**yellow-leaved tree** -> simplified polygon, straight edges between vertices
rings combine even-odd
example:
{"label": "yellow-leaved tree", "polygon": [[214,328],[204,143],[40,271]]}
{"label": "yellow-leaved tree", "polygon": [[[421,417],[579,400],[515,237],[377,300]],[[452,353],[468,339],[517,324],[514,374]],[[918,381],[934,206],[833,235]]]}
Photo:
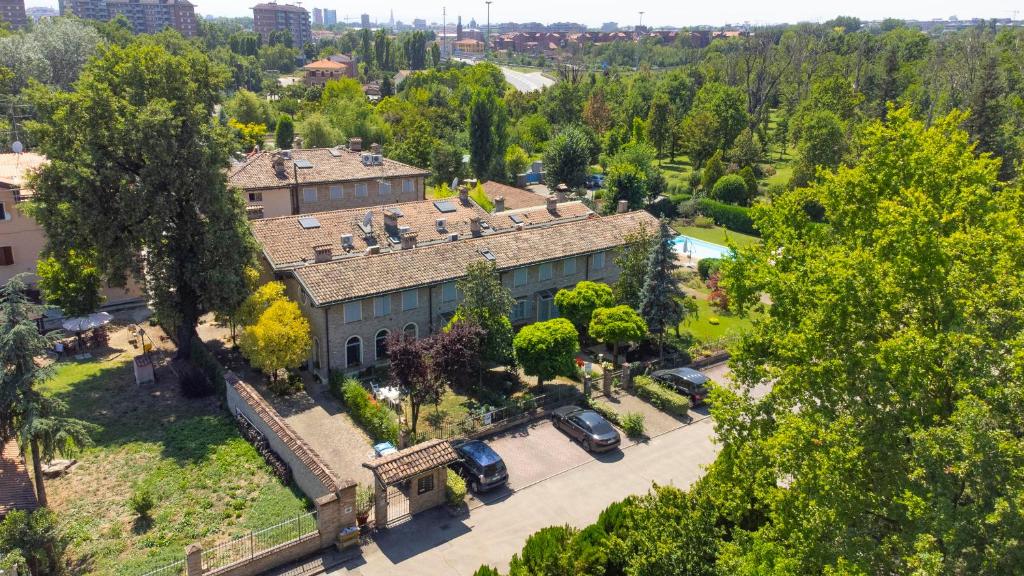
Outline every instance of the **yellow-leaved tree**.
{"label": "yellow-leaved tree", "polygon": [[243,353],[253,365],[268,375],[275,382],[281,369],[296,368],[305,360],[309,353],[312,343],[309,324],[302,314],[297,304],[291,300],[281,299],[275,301],[260,316],[256,323],[245,328],[241,337],[240,346]]}

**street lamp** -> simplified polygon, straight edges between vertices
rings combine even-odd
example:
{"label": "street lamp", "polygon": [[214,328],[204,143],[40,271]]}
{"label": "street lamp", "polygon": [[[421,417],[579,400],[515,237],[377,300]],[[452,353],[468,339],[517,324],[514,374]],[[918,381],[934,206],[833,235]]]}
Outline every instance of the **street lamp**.
{"label": "street lamp", "polygon": [[492,3],[492,0],[486,0],[485,2],[487,6],[487,25],[485,39],[485,50],[484,54],[486,59],[489,49],[490,22],[490,7]]}

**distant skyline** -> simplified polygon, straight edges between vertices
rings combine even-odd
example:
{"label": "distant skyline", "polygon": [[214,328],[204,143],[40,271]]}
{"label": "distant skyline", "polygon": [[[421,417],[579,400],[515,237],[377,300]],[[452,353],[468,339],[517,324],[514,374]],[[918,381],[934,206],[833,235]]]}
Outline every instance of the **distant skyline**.
{"label": "distant skyline", "polygon": [[[966,4],[959,0],[909,0],[902,2],[876,0],[836,3],[807,0],[799,0],[781,3],[747,0],[738,0],[728,3],[694,3],[690,6],[674,1],[645,1],[627,2],[603,0],[591,1],[550,2],[537,0],[494,0],[491,9],[491,22],[578,22],[594,28],[612,20],[622,26],[636,26],[640,17],[637,11],[644,10],[643,24],[653,26],[680,26],[738,24],[746,22],[753,24],[795,23],[801,21],[824,21],[841,14],[868,20],[891,18],[926,20],[955,16],[964,20],[974,18],[1021,18],[1024,14],[1024,7],[1019,0],[980,0]],[[387,22],[393,9],[395,19],[410,24],[415,17],[428,21],[441,23],[442,7],[446,7],[449,23],[461,14],[464,24],[475,18],[482,27],[486,21],[487,10],[483,0],[426,3],[419,0],[395,0],[391,2],[378,2],[362,10],[356,4],[339,0],[309,0],[300,3],[309,10],[323,8],[337,10],[339,22],[344,18],[357,20],[362,12],[368,13],[372,21]],[[258,0],[190,0],[196,7],[196,14],[218,16],[252,16],[251,8]],[[26,6],[58,7],[58,0],[26,0]]]}

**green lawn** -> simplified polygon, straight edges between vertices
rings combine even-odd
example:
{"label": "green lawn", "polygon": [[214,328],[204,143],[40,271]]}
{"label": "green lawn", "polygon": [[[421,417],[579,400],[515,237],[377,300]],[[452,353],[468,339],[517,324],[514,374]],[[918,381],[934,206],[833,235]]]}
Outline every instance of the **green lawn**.
{"label": "green lawn", "polygon": [[[240,436],[232,420],[219,408],[217,399],[185,400],[166,382],[136,387],[128,360],[123,357],[117,360],[69,363],[59,366],[55,377],[41,388],[44,392],[67,402],[71,415],[96,425],[92,435],[95,445],[77,456],[80,463],[67,476],[47,482],[51,505],[58,511],[71,542],[68,552],[73,574],[132,575],[183,556],[184,547],[197,540],[208,546],[251,529],[269,526],[306,511],[308,503],[302,494],[276,480],[254,448]],[[151,491],[156,502],[149,519],[138,519],[128,506],[129,498],[138,486]]]}
{"label": "green lawn", "polygon": [[666,180],[669,185],[678,185],[688,188],[690,176],[693,170],[692,166],[689,160],[686,156],[678,156],[672,159],[666,159],[659,165]]}
{"label": "green lawn", "polygon": [[684,226],[677,222],[671,226],[679,233],[690,237],[720,245],[727,246],[731,243],[741,248],[758,244],[762,241],[756,237],[728,230],[722,227],[714,226],[710,228],[706,228],[694,226]]}
{"label": "green lawn", "polygon": [[[750,329],[753,321],[751,317],[740,317],[727,312],[723,312],[713,308],[707,298],[706,293],[702,293],[697,296],[698,313],[696,317],[685,320],[680,325],[681,329],[691,332],[695,339],[702,342],[711,342],[727,336],[737,335]],[[712,319],[717,320],[717,324],[712,324]]]}

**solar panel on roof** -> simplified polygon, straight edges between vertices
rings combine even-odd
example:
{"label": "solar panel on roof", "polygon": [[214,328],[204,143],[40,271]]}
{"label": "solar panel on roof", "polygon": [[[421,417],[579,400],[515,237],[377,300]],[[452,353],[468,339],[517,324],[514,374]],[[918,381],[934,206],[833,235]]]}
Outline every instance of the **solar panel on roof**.
{"label": "solar panel on roof", "polygon": [[434,201],[433,203],[435,207],[439,212],[444,213],[451,213],[457,210],[455,205],[452,201],[444,200],[442,201]]}
{"label": "solar panel on roof", "polygon": [[496,256],[488,249],[483,249],[479,252],[485,259],[492,262],[496,261]]}
{"label": "solar panel on roof", "polygon": [[314,229],[320,227],[320,223],[317,218],[311,217],[305,217],[299,219],[300,226],[304,229]]}
{"label": "solar panel on roof", "polygon": [[304,169],[309,169],[313,168],[313,164],[309,160],[303,159],[298,159],[293,162],[297,168]]}
{"label": "solar panel on roof", "polygon": [[512,222],[516,224],[522,224],[524,221],[522,217],[518,215],[514,214],[509,215],[509,216]]}

